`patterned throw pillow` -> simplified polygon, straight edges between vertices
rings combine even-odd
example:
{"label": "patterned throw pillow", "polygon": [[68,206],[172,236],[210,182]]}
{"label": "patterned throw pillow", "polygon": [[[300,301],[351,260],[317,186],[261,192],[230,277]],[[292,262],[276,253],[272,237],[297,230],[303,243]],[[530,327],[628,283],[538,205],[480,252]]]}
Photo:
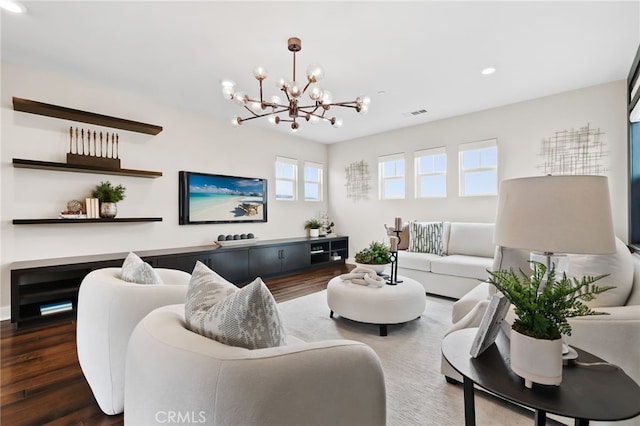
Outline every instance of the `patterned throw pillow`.
{"label": "patterned throw pillow", "polygon": [[443,240],[442,236],[443,230],[443,222],[411,222],[409,226],[409,246],[408,251],[412,252],[431,253],[443,256]]}
{"label": "patterned throw pillow", "polygon": [[189,319],[195,314],[200,311],[205,311],[210,307],[223,300],[233,292],[238,291],[238,287],[228,281],[199,261],[198,261],[194,267],[188,287],[185,304],[185,318],[189,325]]}
{"label": "patterned throw pillow", "polygon": [[121,270],[121,279],[124,281],[140,284],[163,284],[162,280],[156,271],[147,263],[142,260],[139,256],[132,252],[130,252],[123,263]]}
{"label": "patterned throw pillow", "polygon": [[227,345],[253,349],[281,346],[286,344],[285,331],[279,316],[276,303],[266,285],[258,278],[239,290],[209,269],[208,273],[194,269],[188,291],[185,306],[185,318],[187,327],[192,331]]}

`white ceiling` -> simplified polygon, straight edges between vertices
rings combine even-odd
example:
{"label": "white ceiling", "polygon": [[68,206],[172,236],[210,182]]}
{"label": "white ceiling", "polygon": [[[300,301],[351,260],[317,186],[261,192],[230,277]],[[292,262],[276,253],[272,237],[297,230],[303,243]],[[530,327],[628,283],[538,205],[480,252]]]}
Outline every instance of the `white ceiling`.
{"label": "white ceiling", "polygon": [[[270,72],[265,84],[265,95],[276,94],[275,81],[280,77],[291,78],[293,56],[287,49],[287,39],[292,36],[301,37],[303,49],[297,56],[297,74],[303,76],[308,63],[320,62],[326,70],[321,86],[331,91],[336,101],[348,101],[363,93],[373,99],[369,114],[362,116],[349,109],[336,108],[334,114],[344,119],[343,128],[302,123],[298,136],[325,143],[341,141],[626,78],[640,41],[640,10],[639,1],[530,1],[455,1],[371,2],[297,1],[293,2],[151,1],[23,1],[29,13],[19,16],[2,11],[2,60],[32,66],[155,98],[160,101],[226,120],[243,113],[241,108],[221,97],[220,81],[230,77],[246,94],[258,96],[258,85],[251,72],[256,65],[264,65]],[[242,124],[271,129],[264,118]],[[498,69],[491,77],[479,74],[488,65]],[[425,108],[429,113],[413,116],[405,113]],[[282,124],[275,129],[289,133],[287,124]]]}

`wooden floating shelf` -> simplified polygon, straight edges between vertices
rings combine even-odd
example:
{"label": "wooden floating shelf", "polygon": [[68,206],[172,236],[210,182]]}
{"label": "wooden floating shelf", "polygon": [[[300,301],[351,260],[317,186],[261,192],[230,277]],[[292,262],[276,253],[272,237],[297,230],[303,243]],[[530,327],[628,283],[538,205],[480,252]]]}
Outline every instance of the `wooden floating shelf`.
{"label": "wooden floating shelf", "polygon": [[16,225],[43,224],[66,224],[89,223],[120,223],[151,222],[160,222],[164,219],[160,217],[145,217],[137,218],[118,218],[108,219],[104,218],[92,219],[13,219],[13,224]]}
{"label": "wooden floating shelf", "polygon": [[20,159],[13,158],[13,166],[17,168],[24,168],[61,171],[78,172],[118,175],[152,178],[162,177],[162,172],[127,169],[112,169],[95,166],[89,166],[73,164],[32,160]]}
{"label": "wooden floating shelf", "polygon": [[164,127],[109,116],[45,103],[21,98],[13,97],[13,106],[14,110],[23,112],[86,123],[152,135],[156,135],[162,131]]}

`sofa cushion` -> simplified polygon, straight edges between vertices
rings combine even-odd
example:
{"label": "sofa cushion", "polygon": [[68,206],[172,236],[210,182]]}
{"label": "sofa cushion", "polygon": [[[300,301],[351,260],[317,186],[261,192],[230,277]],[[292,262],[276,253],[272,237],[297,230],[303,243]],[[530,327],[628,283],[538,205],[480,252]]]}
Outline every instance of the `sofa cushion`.
{"label": "sofa cushion", "polygon": [[609,255],[569,255],[569,263],[566,276],[580,279],[585,276],[596,276],[606,274],[609,275],[593,283],[600,287],[611,286],[616,287],[596,296],[594,300],[585,302],[590,308],[621,306],[625,305],[630,294],[633,285],[634,269],[632,255],[624,243],[618,238],[616,238],[616,253]]}
{"label": "sofa cushion", "polygon": [[450,230],[447,251],[448,254],[458,254],[493,258],[495,249],[493,242],[494,223],[472,223],[452,222]]}
{"label": "sofa cushion", "polygon": [[286,344],[286,340],[284,328],[279,316],[276,303],[266,286],[259,277],[251,283],[240,289],[233,290],[228,286],[226,281],[212,271],[199,274],[195,269],[193,275],[200,275],[201,279],[192,280],[185,305],[185,321],[188,329],[192,331],[227,345],[253,349],[281,346]]}
{"label": "sofa cushion", "polygon": [[431,271],[431,260],[440,258],[440,256],[434,254],[426,253],[419,253],[407,251],[400,251],[398,254],[398,265],[403,268],[429,272]]}
{"label": "sofa cushion", "polygon": [[409,247],[407,251],[423,253],[431,253],[439,255],[444,255],[443,244],[443,222],[414,222],[409,223]]}
{"label": "sofa cushion", "polygon": [[479,257],[475,256],[457,255],[451,255],[437,258],[431,261],[431,272],[438,274],[448,275],[469,278],[476,278],[479,280],[486,280],[489,276],[487,270],[490,270],[493,262],[492,258]]}
{"label": "sofa cushion", "polygon": [[161,278],[157,273],[150,265],[142,260],[139,256],[132,252],[130,252],[124,260],[121,270],[120,278],[124,281],[139,284],[164,284]]}

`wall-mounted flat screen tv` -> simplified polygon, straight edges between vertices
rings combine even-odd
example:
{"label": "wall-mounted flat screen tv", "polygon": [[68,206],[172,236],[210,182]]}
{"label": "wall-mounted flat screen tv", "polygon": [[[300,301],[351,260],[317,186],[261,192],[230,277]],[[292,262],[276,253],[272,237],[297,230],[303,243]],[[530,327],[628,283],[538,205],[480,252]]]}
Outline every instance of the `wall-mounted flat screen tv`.
{"label": "wall-mounted flat screen tv", "polygon": [[179,176],[179,224],[188,224],[237,223],[244,222],[267,222],[267,183],[266,179],[180,171]]}

